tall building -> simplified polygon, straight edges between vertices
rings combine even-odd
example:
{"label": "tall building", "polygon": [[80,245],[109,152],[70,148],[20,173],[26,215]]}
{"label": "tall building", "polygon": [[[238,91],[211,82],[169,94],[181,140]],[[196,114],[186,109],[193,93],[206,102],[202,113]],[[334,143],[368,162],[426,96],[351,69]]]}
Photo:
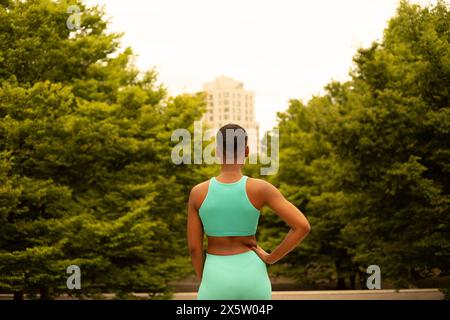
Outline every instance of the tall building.
{"label": "tall building", "polygon": [[204,123],[215,129],[219,129],[222,126],[228,123],[235,123],[243,127],[247,131],[250,153],[259,153],[259,125],[255,120],[255,113],[254,92],[245,90],[242,82],[238,82],[231,78],[223,76],[219,76],[214,81],[203,84],[203,90],[207,95],[207,110],[202,119]]}

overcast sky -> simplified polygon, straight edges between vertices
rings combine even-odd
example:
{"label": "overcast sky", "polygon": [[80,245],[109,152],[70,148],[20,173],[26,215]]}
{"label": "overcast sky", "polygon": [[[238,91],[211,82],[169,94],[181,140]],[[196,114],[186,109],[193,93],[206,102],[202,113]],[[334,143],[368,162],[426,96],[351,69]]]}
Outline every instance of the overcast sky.
{"label": "overcast sky", "polygon": [[[136,65],[143,70],[155,67],[159,74],[159,80],[168,88],[171,95],[186,92],[200,91],[203,83],[213,80],[216,76],[223,75],[242,81],[247,89],[255,92],[256,118],[264,131],[276,124],[276,112],[286,110],[290,97],[307,101],[312,95],[319,94],[330,80],[346,80],[357,48],[369,46],[371,42],[381,38],[388,19],[394,15],[399,1],[395,0],[204,0],[86,0],[87,4],[104,4],[107,15],[111,20],[110,31],[124,32],[123,45],[132,47],[137,56]],[[430,0],[417,0],[412,2],[424,4],[436,3]]]}

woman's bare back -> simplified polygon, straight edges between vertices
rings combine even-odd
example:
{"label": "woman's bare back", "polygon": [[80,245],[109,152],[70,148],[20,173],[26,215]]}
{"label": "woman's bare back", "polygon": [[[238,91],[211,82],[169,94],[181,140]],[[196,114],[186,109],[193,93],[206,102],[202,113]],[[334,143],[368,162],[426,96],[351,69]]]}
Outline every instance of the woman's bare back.
{"label": "woman's bare back", "polygon": [[[208,242],[207,252],[211,254],[222,255],[228,255],[242,253],[251,250],[250,247],[258,245],[254,234],[250,236],[207,236]],[[261,210],[264,203],[260,193],[261,189],[260,185],[261,183],[259,179],[254,179],[249,177],[246,186],[246,191],[250,201],[256,209]],[[209,185],[209,180],[200,184],[198,190],[197,199],[198,209],[205,200]],[[234,181],[222,181],[219,176],[217,179],[221,182],[226,183],[230,183]]]}

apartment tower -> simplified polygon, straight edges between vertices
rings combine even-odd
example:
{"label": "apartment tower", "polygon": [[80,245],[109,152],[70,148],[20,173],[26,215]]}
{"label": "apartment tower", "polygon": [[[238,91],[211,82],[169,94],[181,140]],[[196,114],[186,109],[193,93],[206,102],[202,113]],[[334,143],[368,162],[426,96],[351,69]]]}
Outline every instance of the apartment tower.
{"label": "apartment tower", "polygon": [[247,131],[250,153],[259,153],[259,125],[255,120],[255,113],[254,92],[245,90],[242,82],[238,82],[231,78],[223,76],[219,76],[214,81],[203,84],[203,91],[206,92],[207,106],[206,112],[203,116],[202,121],[210,127],[218,130],[222,126],[228,123],[235,123],[243,127]]}

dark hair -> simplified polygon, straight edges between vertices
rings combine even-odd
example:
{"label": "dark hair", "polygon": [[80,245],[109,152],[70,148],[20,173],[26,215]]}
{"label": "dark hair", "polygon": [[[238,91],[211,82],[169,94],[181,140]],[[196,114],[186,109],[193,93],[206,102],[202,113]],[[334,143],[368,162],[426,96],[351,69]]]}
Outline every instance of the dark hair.
{"label": "dark hair", "polygon": [[[238,156],[242,156],[245,155],[245,148],[248,142],[248,136],[246,130],[242,127],[236,124],[230,123],[221,127],[217,133],[216,138],[218,149],[222,154],[222,158],[226,157],[227,152],[233,152],[234,156],[234,161],[236,161]],[[227,138],[233,138],[233,141],[227,141]],[[244,144],[242,147],[242,140],[244,140]]]}

